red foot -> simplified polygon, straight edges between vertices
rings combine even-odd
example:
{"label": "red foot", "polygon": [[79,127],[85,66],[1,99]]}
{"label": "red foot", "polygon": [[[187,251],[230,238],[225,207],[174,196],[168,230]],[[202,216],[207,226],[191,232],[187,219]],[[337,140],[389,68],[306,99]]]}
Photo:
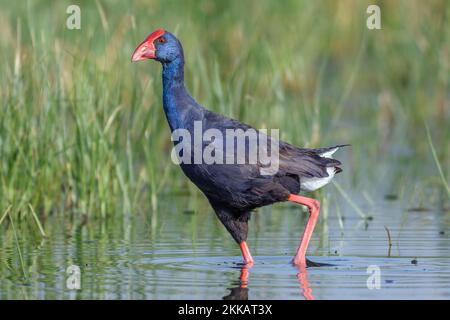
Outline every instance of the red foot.
{"label": "red foot", "polygon": [[240,243],[240,247],[242,254],[242,255],[244,259],[244,263],[248,265],[253,265],[254,261],[252,257],[248,247],[245,241],[243,241]]}
{"label": "red foot", "polygon": [[306,263],[306,259],[305,255],[299,255],[299,253],[297,253],[292,260],[292,263],[296,266],[301,268],[305,268],[307,267]]}

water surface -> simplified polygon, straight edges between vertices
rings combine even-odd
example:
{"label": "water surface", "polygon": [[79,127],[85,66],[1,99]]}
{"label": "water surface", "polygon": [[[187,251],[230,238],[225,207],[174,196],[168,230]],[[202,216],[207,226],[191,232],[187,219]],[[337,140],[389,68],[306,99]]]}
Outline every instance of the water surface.
{"label": "water surface", "polygon": [[[223,299],[360,299],[450,299],[450,278],[449,225],[448,212],[436,210],[426,211],[408,211],[404,204],[386,200],[371,209],[372,220],[363,220],[341,201],[338,207],[333,199],[325,208],[310,245],[309,258],[314,261],[332,265],[299,270],[289,263],[300,239],[306,215],[298,206],[286,203],[263,209],[254,214],[250,222],[249,245],[255,259],[254,267],[247,268],[241,264],[240,251],[207,205],[201,204],[195,211],[185,210],[192,206],[192,198],[167,196],[161,198],[158,212],[137,213],[125,215],[120,222],[89,221],[77,224],[63,215],[55,215],[45,222],[48,235],[47,239],[18,237],[25,268],[21,265],[16,243],[10,233],[1,235],[2,243],[0,250],[0,299]],[[68,290],[66,268],[71,265],[78,265],[81,271],[81,290]],[[379,288],[368,289],[368,268],[379,268],[380,275]],[[385,226],[389,229],[392,239],[390,254]]]}

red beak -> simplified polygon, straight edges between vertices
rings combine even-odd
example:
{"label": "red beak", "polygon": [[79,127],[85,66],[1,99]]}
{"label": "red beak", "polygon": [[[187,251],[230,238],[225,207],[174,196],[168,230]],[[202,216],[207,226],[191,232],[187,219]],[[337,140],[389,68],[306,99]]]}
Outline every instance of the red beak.
{"label": "red beak", "polygon": [[145,60],[150,59],[155,59],[156,57],[156,49],[154,43],[154,41],[163,35],[164,35],[165,31],[162,29],[158,29],[149,35],[135,50],[132,56],[131,60],[132,62]]}

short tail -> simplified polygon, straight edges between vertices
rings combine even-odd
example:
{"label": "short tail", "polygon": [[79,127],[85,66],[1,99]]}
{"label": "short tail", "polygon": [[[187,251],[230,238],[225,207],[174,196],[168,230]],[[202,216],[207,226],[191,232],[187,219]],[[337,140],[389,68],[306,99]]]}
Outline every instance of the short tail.
{"label": "short tail", "polygon": [[[331,147],[326,148],[314,149],[314,150],[320,157],[329,159],[333,159],[332,155],[338,150],[342,147],[350,146],[350,144],[341,144],[343,145],[338,145]],[[334,166],[334,172],[335,174],[339,173],[343,171],[339,166]]]}
{"label": "short tail", "polygon": [[349,146],[347,143],[343,145],[338,145],[331,147],[315,149],[309,149],[309,151],[315,154],[314,158],[320,162],[322,168],[326,171],[326,175],[317,176],[309,177],[303,177],[301,180],[301,189],[308,191],[313,191],[318,189],[329,183],[333,179],[334,175],[343,171],[340,166],[341,162],[333,158],[332,156],[338,149],[342,147]]}
{"label": "short tail", "polygon": [[338,145],[331,147],[324,148],[312,149],[315,153],[321,157],[326,158],[332,158],[332,156],[339,148],[343,147],[350,146],[350,144],[341,144],[343,145]]}

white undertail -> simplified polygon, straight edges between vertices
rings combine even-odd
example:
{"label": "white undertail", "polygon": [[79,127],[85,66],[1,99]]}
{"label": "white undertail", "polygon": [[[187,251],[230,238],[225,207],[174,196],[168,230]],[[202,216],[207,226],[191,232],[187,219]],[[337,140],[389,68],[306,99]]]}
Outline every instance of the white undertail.
{"label": "white undertail", "polygon": [[[327,177],[322,177],[302,178],[301,181],[301,189],[309,192],[314,191],[324,186],[330,182],[333,178],[335,175],[335,167],[327,167],[327,171],[328,175]],[[333,154],[340,148],[338,147],[335,148],[327,151],[319,155],[320,157],[325,158],[329,158],[331,159]]]}

